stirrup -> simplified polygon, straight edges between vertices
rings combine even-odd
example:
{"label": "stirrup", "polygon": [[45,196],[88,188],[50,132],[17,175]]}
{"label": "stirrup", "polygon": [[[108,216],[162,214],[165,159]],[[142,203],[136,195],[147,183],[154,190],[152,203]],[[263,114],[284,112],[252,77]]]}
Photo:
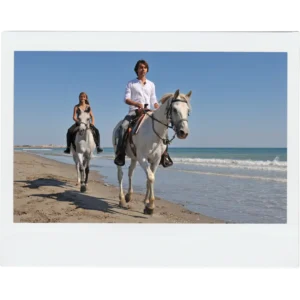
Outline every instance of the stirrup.
{"label": "stirrup", "polygon": [[163,167],[167,168],[165,167],[169,167],[173,165],[173,162],[168,153],[169,152],[165,152],[161,157],[161,159],[160,163]]}

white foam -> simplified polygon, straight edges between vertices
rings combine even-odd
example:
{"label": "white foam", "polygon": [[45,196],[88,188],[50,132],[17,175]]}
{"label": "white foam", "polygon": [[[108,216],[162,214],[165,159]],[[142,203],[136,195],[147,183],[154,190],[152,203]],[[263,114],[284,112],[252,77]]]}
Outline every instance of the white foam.
{"label": "white foam", "polygon": [[283,172],[287,171],[287,162],[279,161],[277,156],[273,161],[265,161],[243,160],[221,159],[213,159],[191,158],[173,158],[173,161],[177,163],[185,164],[198,165],[210,167],[231,168],[248,169],[255,170],[278,171],[283,171]]}

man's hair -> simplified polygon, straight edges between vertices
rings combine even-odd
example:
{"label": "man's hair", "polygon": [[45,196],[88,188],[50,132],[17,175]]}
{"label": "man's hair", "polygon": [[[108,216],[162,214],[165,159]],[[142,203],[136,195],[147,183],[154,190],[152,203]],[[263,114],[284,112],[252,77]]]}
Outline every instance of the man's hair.
{"label": "man's hair", "polygon": [[149,67],[148,63],[144,60],[141,60],[137,61],[137,62],[134,69],[135,72],[138,76],[138,70],[139,64],[144,64],[146,66],[147,70],[148,73],[149,71]]}

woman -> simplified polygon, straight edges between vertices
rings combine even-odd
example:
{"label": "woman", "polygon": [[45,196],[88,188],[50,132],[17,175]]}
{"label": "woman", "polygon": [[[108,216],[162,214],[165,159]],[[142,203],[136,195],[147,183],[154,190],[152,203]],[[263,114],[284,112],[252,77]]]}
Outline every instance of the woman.
{"label": "woman", "polygon": [[89,112],[91,116],[91,124],[90,124],[96,146],[97,152],[98,153],[102,152],[103,150],[100,146],[100,136],[99,131],[94,125],[95,120],[88,100],[88,96],[86,93],[82,92],[79,95],[79,104],[75,105],[74,107],[73,116],[73,120],[76,122],[68,129],[67,136],[67,147],[64,153],[69,154],[70,154],[70,150],[71,144],[73,141],[73,146],[76,146],[74,144],[75,136],[79,126],[79,122],[78,118],[81,112]]}

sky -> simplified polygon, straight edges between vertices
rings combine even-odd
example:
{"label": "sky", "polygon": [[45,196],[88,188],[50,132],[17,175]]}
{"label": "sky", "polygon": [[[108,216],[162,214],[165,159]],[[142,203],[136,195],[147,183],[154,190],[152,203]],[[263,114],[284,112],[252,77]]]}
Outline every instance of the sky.
{"label": "sky", "polygon": [[[191,102],[192,109],[189,119],[190,134],[186,140],[175,139],[169,147],[287,147],[287,53],[181,52],[93,52],[17,51],[14,58],[14,145],[34,145],[49,144],[66,145],[66,131],[74,122],[72,118],[74,105],[78,104],[78,96],[80,92],[87,92],[95,119],[95,124],[101,134],[101,147],[112,147],[111,140],[112,131],[118,121],[124,118],[130,108],[124,102],[125,87],[128,81],[135,78],[134,65],[140,59],[145,59],[149,65],[148,79],[154,82],[156,87],[156,95],[159,100],[165,93],[174,93],[178,88],[182,94],[192,91]],[[173,132],[170,128],[168,136],[173,137]]]}

